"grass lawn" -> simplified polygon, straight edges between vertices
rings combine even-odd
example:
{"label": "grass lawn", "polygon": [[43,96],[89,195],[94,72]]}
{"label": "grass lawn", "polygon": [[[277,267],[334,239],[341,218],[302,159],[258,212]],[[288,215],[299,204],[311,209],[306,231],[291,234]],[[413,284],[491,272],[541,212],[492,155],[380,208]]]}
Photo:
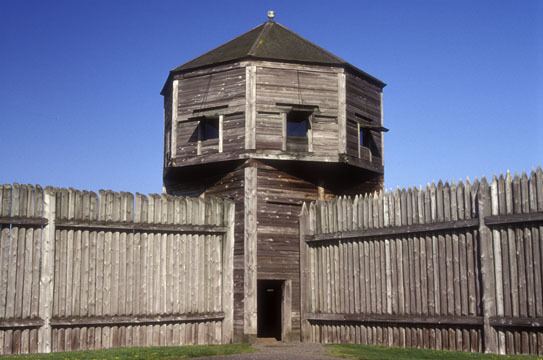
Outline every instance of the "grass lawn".
{"label": "grass lawn", "polygon": [[202,345],[171,347],[124,348],[92,351],[67,352],[61,353],[22,355],[14,355],[1,357],[2,360],[14,359],[21,360],[45,359],[48,360],[107,360],[112,359],[116,360],[127,359],[161,359],[168,359],[168,360],[192,358],[196,357],[216,355],[227,355],[231,354],[252,352],[253,350],[249,344],[231,344],[227,345],[210,345],[208,346]]}
{"label": "grass lawn", "polygon": [[326,345],[327,349],[330,355],[342,357],[349,359],[370,360],[412,360],[416,359],[463,360],[532,360],[543,359],[543,357],[518,355],[514,356],[493,355],[476,353],[470,353],[446,351],[440,351],[417,349],[395,348],[388,348],[375,346],[359,345]]}

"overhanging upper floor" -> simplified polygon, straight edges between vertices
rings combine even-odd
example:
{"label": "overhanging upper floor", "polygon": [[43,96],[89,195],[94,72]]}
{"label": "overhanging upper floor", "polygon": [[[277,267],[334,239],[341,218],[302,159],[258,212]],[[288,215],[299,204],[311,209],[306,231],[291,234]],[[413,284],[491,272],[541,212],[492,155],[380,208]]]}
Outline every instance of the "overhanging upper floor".
{"label": "overhanging upper floor", "polygon": [[337,162],[383,174],[383,142],[382,89],[363,78],[340,67],[332,66],[298,64],[270,61],[242,61],[193,71],[175,75],[169,92],[165,93],[165,168],[191,166],[199,164],[255,158],[260,159],[331,163]]}

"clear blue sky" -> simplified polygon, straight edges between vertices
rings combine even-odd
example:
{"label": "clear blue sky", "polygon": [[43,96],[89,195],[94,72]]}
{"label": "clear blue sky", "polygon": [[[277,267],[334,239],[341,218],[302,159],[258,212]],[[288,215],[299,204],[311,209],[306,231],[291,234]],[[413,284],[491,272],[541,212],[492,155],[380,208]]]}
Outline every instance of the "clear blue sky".
{"label": "clear blue sky", "polygon": [[0,183],[35,183],[95,190],[101,188],[145,192],[161,192],[162,162],[163,102],[159,92],[170,69],[264,22],[267,8],[277,10],[277,21],[387,83],[384,94],[385,125],[392,130],[385,137],[386,187],[421,185],[436,179],[455,180],[501,172],[530,170],[543,163],[543,0],[371,1],[118,1],[0,0]]}

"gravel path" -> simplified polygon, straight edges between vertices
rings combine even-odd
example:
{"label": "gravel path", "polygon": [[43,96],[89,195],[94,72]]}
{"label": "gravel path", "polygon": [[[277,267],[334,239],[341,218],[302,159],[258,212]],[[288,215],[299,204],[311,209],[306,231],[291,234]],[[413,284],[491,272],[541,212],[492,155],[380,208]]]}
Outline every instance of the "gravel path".
{"label": "gravel path", "polygon": [[245,354],[239,354],[224,356],[217,356],[198,358],[202,360],[206,359],[209,360],[333,360],[339,358],[327,356],[326,352],[322,345],[318,344],[296,343],[279,343],[272,345],[252,345],[257,351],[253,353]]}

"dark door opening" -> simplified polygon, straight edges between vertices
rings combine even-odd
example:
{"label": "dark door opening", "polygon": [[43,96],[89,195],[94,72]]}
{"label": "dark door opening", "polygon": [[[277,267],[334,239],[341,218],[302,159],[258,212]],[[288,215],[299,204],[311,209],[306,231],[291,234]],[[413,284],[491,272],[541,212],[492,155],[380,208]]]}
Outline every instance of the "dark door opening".
{"label": "dark door opening", "polygon": [[282,299],[282,287],[283,281],[277,280],[258,280],[257,307],[257,337],[269,338],[273,337],[281,341],[281,333],[282,313],[281,309]]}

